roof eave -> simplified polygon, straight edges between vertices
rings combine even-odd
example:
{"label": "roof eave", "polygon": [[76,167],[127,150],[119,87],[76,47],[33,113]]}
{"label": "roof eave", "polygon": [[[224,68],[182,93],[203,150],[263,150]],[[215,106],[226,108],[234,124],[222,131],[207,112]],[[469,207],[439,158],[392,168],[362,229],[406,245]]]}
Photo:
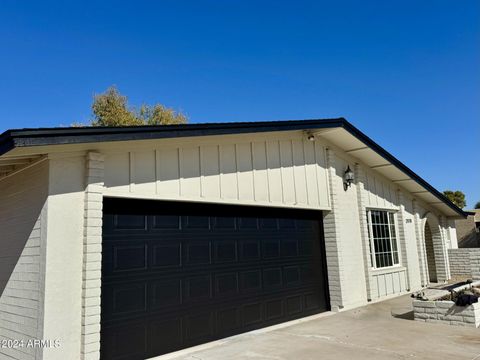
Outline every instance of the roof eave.
{"label": "roof eave", "polygon": [[260,122],[226,123],[214,123],[179,125],[111,127],[57,128],[31,129],[24,129],[8,130],[0,135],[0,156],[9,152],[15,148],[51,145],[90,143],[112,141],[143,140],[182,137],[236,134],[259,132],[305,130],[310,130],[330,128],[343,128],[363,143],[402,171],[465,219],[469,215],[459,208],[427,182],[353,125],[344,118],[334,118],[331,119],[295,120]]}

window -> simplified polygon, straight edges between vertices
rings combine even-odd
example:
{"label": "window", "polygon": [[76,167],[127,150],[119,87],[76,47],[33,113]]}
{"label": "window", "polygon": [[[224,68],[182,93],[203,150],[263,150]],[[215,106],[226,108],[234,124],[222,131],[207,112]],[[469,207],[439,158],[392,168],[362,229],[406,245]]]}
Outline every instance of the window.
{"label": "window", "polygon": [[373,268],[382,268],[397,265],[399,264],[399,258],[397,242],[396,229],[395,214],[392,212],[376,210],[369,210],[367,213],[368,228],[370,243],[370,254]]}

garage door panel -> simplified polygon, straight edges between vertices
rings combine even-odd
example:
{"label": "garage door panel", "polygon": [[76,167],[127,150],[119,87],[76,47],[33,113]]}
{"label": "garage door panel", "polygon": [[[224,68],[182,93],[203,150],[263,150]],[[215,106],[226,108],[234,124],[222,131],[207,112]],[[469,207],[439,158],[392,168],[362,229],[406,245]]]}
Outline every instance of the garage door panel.
{"label": "garage door panel", "polygon": [[221,297],[238,295],[239,291],[238,277],[238,273],[234,272],[235,273],[220,273],[215,276],[215,297]]}
{"label": "garage door panel", "polygon": [[184,319],[185,335],[185,342],[194,344],[206,341],[214,335],[214,311],[208,311],[201,313],[197,313],[190,315],[186,315]]}
{"label": "garage door panel", "polygon": [[243,305],[242,310],[242,312],[243,326],[247,328],[250,326],[261,323],[263,319],[262,303],[258,301],[259,302],[255,302]]}
{"label": "garage door panel", "polygon": [[297,295],[295,296],[287,297],[286,302],[286,306],[287,314],[289,315],[293,315],[301,313],[303,309],[302,302],[302,295]]}
{"label": "garage door panel", "polygon": [[228,307],[217,311],[216,318],[216,326],[219,333],[225,333],[229,334],[234,332],[241,327],[241,320],[240,311],[238,307]]}
{"label": "garage door panel", "polygon": [[147,354],[156,354],[173,351],[181,347],[183,339],[183,335],[182,318],[157,319],[155,318],[148,321],[147,333],[148,339],[147,343],[148,345],[148,349]]}
{"label": "garage door panel", "polygon": [[142,215],[130,214],[120,214],[114,216],[113,223],[113,229],[117,231],[127,230],[147,230],[147,221],[146,216]]}
{"label": "garage door panel", "polygon": [[107,328],[102,333],[102,348],[101,359],[117,359],[121,360],[132,359],[143,359],[144,354],[147,352],[147,330],[144,321],[130,321],[118,326]]}
{"label": "garage door panel", "polygon": [[200,302],[203,300],[208,300],[212,298],[212,282],[210,274],[206,275],[200,275],[186,278],[184,281],[184,294],[183,301],[186,303],[196,302]]}
{"label": "garage door panel", "polygon": [[136,245],[120,245],[113,248],[114,252],[113,257],[113,272],[124,271],[141,270],[145,270],[147,267],[147,249],[145,244],[140,244]]}
{"label": "garage door panel", "polygon": [[262,254],[264,259],[278,258],[280,255],[280,243],[279,239],[278,239],[274,237],[270,238],[263,238],[262,244],[263,242]]}
{"label": "garage door panel", "polygon": [[[102,320],[101,354],[104,359],[143,359],[201,343],[327,310],[328,306],[326,279],[321,242],[321,213],[260,208],[119,200],[105,199],[104,214],[102,271]],[[135,340],[127,351],[120,353],[113,347],[124,347],[128,331],[135,331]]]}
{"label": "garage door panel", "polygon": [[231,263],[237,261],[237,240],[219,239],[214,242],[214,263]]}
{"label": "garage door panel", "polygon": [[178,306],[182,305],[182,283],[181,279],[173,279],[167,278],[162,280],[152,281],[149,287],[149,303],[150,307],[149,310],[161,310],[169,306]]}
{"label": "garage door panel", "polygon": [[267,301],[265,303],[265,319],[268,320],[272,320],[283,317],[284,315],[284,303],[283,299],[277,299],[273,300]]}
{"label": "garage door panel", "polygon": [[193,240],[186,240],[183,245],[184,251],[184,260],[183,264],[186,266],[197,265],[209,265],[211,262],[211,241]]}
{"label": "garage door panel", "polygon": [[258,240],[254,239],[242,239],[244,240],[239,240],[240,258],[241,261],[256,261],[261,258],[260,257],[260,243]]}
{"label": "garage door panel", "polygon": [[244,294],[252,293],[261,291],[262,287],[261,273],[261,269],[252,270],[244,271],[240,273],[241,285],[240,291]]}
{"label": "garage door panel", "polygon": [[177,215],[165,215],[161,216],[153,216],[152,219],[152,224],[151,228],[153,231],[158,230],[164,231],[169,230],[176,230],[180,229],[181,223],[181,217]]}
{"label": "garage door panel", "polygon": [[165,242],[152,244],[152,267],[160,268],[177,267],[182,266],[182,243],[173,241],[171,242]]}

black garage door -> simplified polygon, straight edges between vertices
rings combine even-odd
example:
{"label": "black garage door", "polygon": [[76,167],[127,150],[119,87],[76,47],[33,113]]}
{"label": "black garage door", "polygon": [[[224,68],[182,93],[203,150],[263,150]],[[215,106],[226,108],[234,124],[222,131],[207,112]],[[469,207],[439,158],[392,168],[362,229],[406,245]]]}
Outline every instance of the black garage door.
{"label": "black garage door", "polygon": [[329,309],[323,242],[322,212],[254,207],[229,206],[131,200],[105,199],[104,208],[101,322],[101,359],[144,359],[216,339],[321,312]]}

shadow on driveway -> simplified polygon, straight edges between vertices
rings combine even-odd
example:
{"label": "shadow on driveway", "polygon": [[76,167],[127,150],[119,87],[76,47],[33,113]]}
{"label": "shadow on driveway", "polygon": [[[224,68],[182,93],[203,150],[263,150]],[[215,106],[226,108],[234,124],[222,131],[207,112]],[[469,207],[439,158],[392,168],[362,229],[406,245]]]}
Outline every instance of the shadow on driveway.
{"label": "shadow on driveway", "polygon": [[391,300],[369,305],[355,309],[298,323],[285,327],[262,332],[247,333],[223,340],[209,346],[199,347],[167,356],[168,358],[186,360],[223,360],[227,359],[280,360],[323,360],[364,359],[368,360],[383,359],[473,359],[480,358],[480,329],[434,324],[414,321],[410,296],[406,295]]}

